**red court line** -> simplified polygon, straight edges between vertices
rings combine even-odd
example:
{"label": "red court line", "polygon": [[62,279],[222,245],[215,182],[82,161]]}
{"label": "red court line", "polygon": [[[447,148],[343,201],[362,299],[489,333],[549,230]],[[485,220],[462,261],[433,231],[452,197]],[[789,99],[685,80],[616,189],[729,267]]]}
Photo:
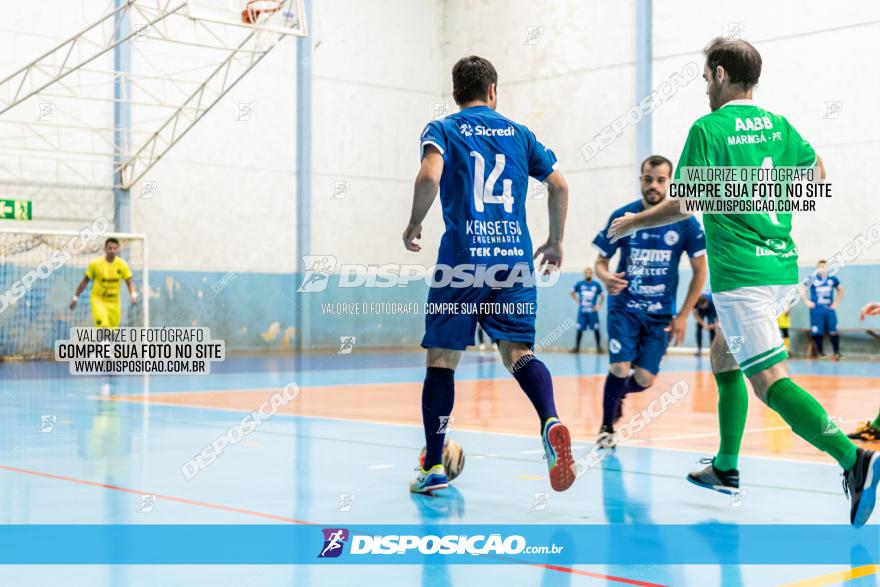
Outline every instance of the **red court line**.
{"label": "red court line", "polygon": [[296,524],[313,525],[313,523],[292,518],[229,506],[204,502],[132,489],[118,486],[36,471],[0,465],[0,469],[15,472],[70,482],[88,486],[114,490],[139,495],[154,495],[160,499],[225,511],[238,513]]}
{"label": "red court line", "polygon": [[[140,495],[154,495],[160,499],[181,503],[275,520],[294,524],[309,525],[316,525],[315,523],[256,511],[200,501],[137,490],[119,486],[85,480],[59,475],[15,467],[0,465],[0,470],[26,474],[46,478],[65,481],[93,487],[113,490]],[[529,564],[532,566],[562,572],[602,579],[615,582],[645,587],[668,587],[663,585],[589,572],[561,566],[544,564]]]}
{"label": "red court line", "polygon": [[543,568],[551,570],[584,576],[643,587],[669,587],[664,585],[620,577],[612,576],[575,569],[572,568],[546,564],[532,564],[531,566]]}

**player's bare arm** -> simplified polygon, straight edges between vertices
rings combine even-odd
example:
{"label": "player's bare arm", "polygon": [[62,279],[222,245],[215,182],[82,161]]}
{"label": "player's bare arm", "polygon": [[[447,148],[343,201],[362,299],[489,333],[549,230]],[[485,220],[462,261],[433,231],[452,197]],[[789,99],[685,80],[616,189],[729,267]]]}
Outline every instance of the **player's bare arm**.
{"label": "player's bare arm", "polygon": [[78,298],[87,286],[89,281],[90,281],[88,277],[84,276],[78,285],[73,296],[69,309],[73,311],[76,307],[78,302]]}
{"label": "player's bare arm", "polygon": [[681,212],[679,203],[676,199],[667,198],[658,204],[644,211],[637,214],[628,213],[621,217],[615,219],[611,224],[607,232],[609,241],[613,243],[642,229],[658,227],[678,222],[689,218],[693,214]]}
{"label": "player's bare arm", "polygon": [[810,300],[807,294],[807,290],[799,285],[798,286],[798,290],[801,298],[806,307],[810,309],[815,308],[816,304]]}
{"label": "player's bare arm", "polygon": [[595,264],[595,270],[597,278],[604,283],[609,295],[617,295],[627,287],[630,283],[625,278],[625,272],[613,273],[609,268],[609,258],[599,254]]}
{"label": "player's bare arm", "polygon": [[562,245],[568,205],[568,184],[560,172],[555,171],[545,179],[548,191],[549,232],[547,241],[535,250],[534,258],[542,257],[541,263],[549,269],[550,265],[559,269],[562,259]]}
{"label": "player's bare arm", "polygon": [[136,288],[134,282],[133,278],[129,278],[125,280],[129,293],[132,304],[138,304],[138,296]]}
{"label": "player's bare arm", "polygon": [[410,251],[417,252],[421,250],[421,246],[414,241],[421,238],[421,224],[437,196],[443,168],[443,158],[439,150],[431,145],[426,145],[420,169],[415,181],[413,199],[410,220],[402,235],[405,248]]}
{"label": "player's bare arm", "polygon": [[837,295],[834,302],[830,306],[831,308],[836,310],[842,301],[844,297],[844,287],[838,284],[837,288]]}
{"label": "player's bare arm", "polygon": [[594,307],[594,311],[598,312],[602,309],[601,308],[603,302],[605,298],[605,293],[603,292],[599,294],[598,299]]}
{"label": "player's bare arm", "polygon": [[688,291],[684,302],[678,313],[671,322],[667,330],[671,332],[673,337],[673,344],[678,345],[682,343],[684,339],[687,320],[688,315],[692,312],[704,286],[708,271],[705,254],[694,257],[690,257],[690,261],[693,273],[689,285]]}

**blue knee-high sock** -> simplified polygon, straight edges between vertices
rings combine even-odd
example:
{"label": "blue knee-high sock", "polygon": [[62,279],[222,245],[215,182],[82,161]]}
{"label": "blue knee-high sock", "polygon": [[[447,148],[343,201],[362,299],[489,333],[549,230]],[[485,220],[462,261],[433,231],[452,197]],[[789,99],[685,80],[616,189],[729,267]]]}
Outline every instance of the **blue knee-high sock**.
{"label": "blue knee-high sock", "polygon": [[648,388],[639,384],[636,382],[634,375],[629,375],[625,380],[623,386],[623,391],[624,395],[635,392],[639,392],[643,391]]}
{"label": "blue knee-high sock", "polygon": [[428,367],[423,386],[422,399],[422,410],[426,447],[424,469],[428,471],[432,466],[442,463],[442,455],[445,436],[446,424],[453,408],[454,400],[454,371],[451,369],[435,367]]}
{"label": "blue knee-high sock", "polygon": [[625,392],[626,378],[618,377],[609,371],[605,380],[603,396],[603,409],[602,422],[604,426],[612,426],[620,403]]}
{"label": "blue knee-high sock", "polygon": [[531,359],[513,371],[513,375],[533,405],[540,419],[542,434],[544,425],[549,418],[557,416],[553,393],[553,387],[551,375],[545,364],[532,355]]}

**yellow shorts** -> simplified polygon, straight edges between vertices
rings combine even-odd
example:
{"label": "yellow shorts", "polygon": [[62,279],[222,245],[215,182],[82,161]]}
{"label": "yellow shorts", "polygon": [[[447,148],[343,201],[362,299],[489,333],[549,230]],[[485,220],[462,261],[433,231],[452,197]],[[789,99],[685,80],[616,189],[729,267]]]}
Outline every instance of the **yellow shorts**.
{"label": "yellow shorts", "polygon": [[118,301],[110,301],[99,298],[92,297],[90,300],[91,309],[94,321],[95,327],[104,328],[116,328],[119,326],[121,314],[121,303]]}

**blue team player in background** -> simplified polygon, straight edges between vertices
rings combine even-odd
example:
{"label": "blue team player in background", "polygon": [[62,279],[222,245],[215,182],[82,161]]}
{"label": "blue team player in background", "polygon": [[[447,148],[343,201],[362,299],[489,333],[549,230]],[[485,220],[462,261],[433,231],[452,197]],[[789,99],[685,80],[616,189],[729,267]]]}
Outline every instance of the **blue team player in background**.
{"label": "blue team player in background", "polygon": [[[809,300],[801,290],[803,300],[809,309],[810,319],[810,332],[817,354],[821,358],[825,357],[823,340],[825,334],[828,334],[832,344],[835,360],[841,359],[839,335],[837,327],[837,320],[836,309],[843,298],[844,291],[837,276],[828,276],[826,268],[826,260],[820,260],[817,264],[817,269],[814,274],[809,289]],[[835,289],[837,293],[837,298],[835,301]]]}
{"label": "blue team player in background", "polygon": [[[435,275],[429,292],[425,334],[421,345],[427,349],[427,370],[422,392],[422,410],[426,449],[423,467],[410,485],[411,492],[426,493],[449,486],[442,460],[444,440],[454,400],[454,372],[463,350],[473,343],[477,323],[496,342],[502,359],[537,411],[552,487],[559,492],[569,488],[576,476],[568,428],[559,421],[555,406],[551,376],[546,366],[534,356],[536,294],[533,277],[533,257],[541,258],[544,270],[559,269],[562,257],[562,241],[568,201],[568,186],[556,166],[556,155],[538,141],[529,129],[497,113],[497,71],[485,58],[470,56],[460,59],[452,69],[453,97],[461,111],[428,124],[421,135],[421,167],[416,179],[410,220],[402,235],[408,251],[420,251],[421,225],[439,190],[445,230],[441,240]],[[530,176],[548,185],[549,240],[533,251],[526,220],[525,204]],[[486,273],[486,277],[469,284],[462,279],[448,279],[452,267],[456,275]],[[459,311],[437,311],[443,304],[457,307]],[[496,303],[514,310],[494,311]],[[488,307],[487,311],[473,312],[474,308]]]}
{"label": "blue team player in background", "polygon": [[702,293],[699,297],[694,308],[694,316],[696,324],[695,329],[695,334],[697,346],[696,356],[700,356],[702,352],[703,330],[708,332],[710,348],[719,326],[717,313],[711,293],[707,291]]}
{"label": "blue team player in background", "polygon": [[[665,199],[673,170],[673,164],[665,157],[654,155],[643,161],[640,170],[641,198],[613,212],[604,229],[599,232],[592,244],[600,252],[595,265],[597,277],[604,282],[608,292],[608,332],[609,370],[604,387],[602,423],[597,442],[606,448],[616,445],[613,424],[622,417],[622,401],[627,393],[643,391],[652,385],[671,337],[674,344],[680,344],[684,338],[686,323],[704,284],[707,272],[704,233],[694,216],[670,225],[642,230],[612,244],[607,235],[608,228],[616,218],[629,214],[634,214],[657,205]],[[684,305],[676,312],[679,261],[684,252],[689,256],[693,272]],[[609,261],[619,251],[620,255],[615,272],[609,270]]]}
{"label": "blue team player in background", "polygon": [[605,295],[601,283],[593,278],[593,269],[587,266],[584,270],[584,279],[576,283],[571,290],[571,297],[578,305],[577,329],[575,346],[571,352],[579,353],[583,332],[588,329],[594,332],[597,353],[603,352],[599,325],[599,312]]}

